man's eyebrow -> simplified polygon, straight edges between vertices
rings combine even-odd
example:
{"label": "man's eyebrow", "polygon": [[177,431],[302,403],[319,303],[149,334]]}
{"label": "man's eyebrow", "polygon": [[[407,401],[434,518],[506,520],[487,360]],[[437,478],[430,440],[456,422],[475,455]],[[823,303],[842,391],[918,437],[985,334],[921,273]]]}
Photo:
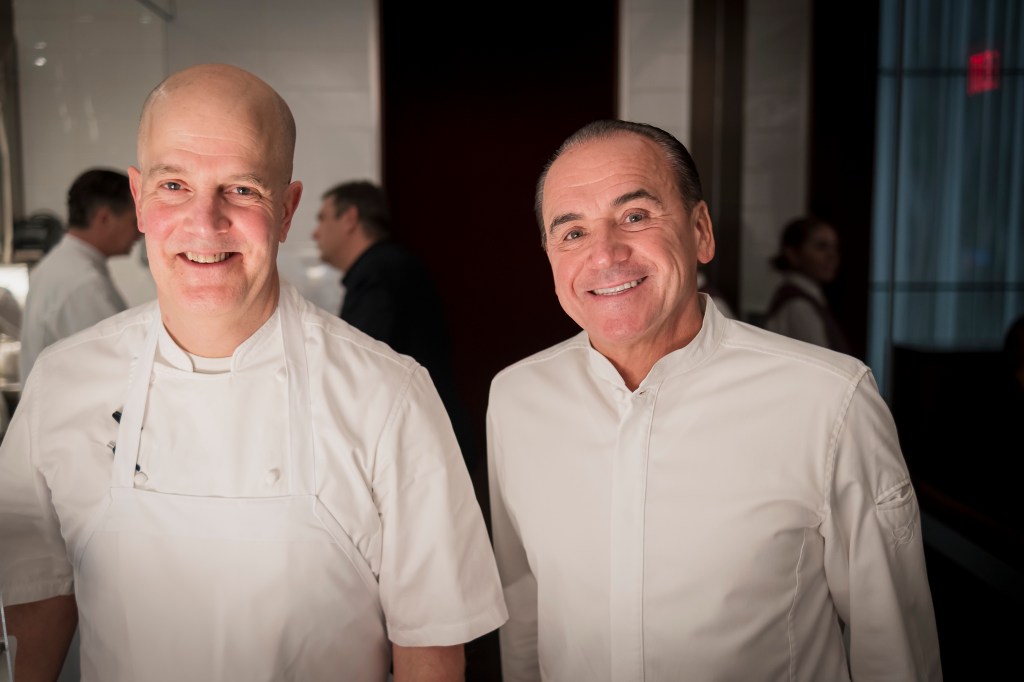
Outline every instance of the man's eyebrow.
{"label": "man's eyebrow", "polygon": [[168,175],[179,174],[183,170],[179,167],[166,164],[158,164],[150,168],[149,175],[153,176],[158,175]]}
{"label": "man's eyebrow", "polygon": [[255,185],[261,188],[267,188],[268,184],[258,175],[249,173],[239,175],[231,177],[230,179],[232,183],[250,184]]}
{"label": "man's eyebrow", "polygon": [[652,201],[660,207],[662,206],[662,202],[655,196],[645,189],[639,189],[625,194],[624,194],[616,198],[613,202],[613,206],[619,206],[628,203],[637,199],[647,199]]}
{"label": "man's eyebrow", "polygon": [[[612,205],[618,207],[638,199],[646,199],[651,201],[661,207],[662,203],[658,198],[645,189],[640,189],[621,195],[612,201]],[[564,223],[582,219],[582,215],[577,213],[566,213],[555,217],[551,222],[549,228],[549,233],[553,233],[556,227]]]}
{"label": "man's eyebrow", "polygon": [[565,223],[581,219],[583,215],[576,213],[567,213],[555,217],[551,222],[549,229],[549,233],[554,233],[555,228]]}
{"label": "man's eyebrow", "polygon": [[[229,183],[252,184],[264,189],[269,185],[258,175],[251,173],[243,173],[229,178]],[[184,172],[181,167],[168,164],[159,164],[152,167],[149,174],[153,176],[178,175]]]}

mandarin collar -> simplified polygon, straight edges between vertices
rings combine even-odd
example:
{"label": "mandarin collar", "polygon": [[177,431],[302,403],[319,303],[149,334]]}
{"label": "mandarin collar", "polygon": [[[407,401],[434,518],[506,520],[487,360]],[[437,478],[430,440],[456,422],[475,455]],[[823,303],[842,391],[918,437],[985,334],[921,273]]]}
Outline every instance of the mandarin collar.
{"label": "mandarin collar", "polygon": [[[662,382],[670,377],[687,372],[702,364],[714,354],[721,342],[726,320],[718,310],[711,298],[705,293],[699,293],[703,315],[702,326],[698,333],[687,345],[664,356],[657,361],[640,384],[637,391]],[[581,342],[587,346],[589,367],[602,380],[613,385],[617,389],[626,390],[624,380],[610,361],[593,347],[586,332],[581,332],[580,336]]]}
{"label": "mandarin collar", "polygon": [[[271,346],[273,340],[280,335],[274,333],[280,326],[280,307],[286,298],[282,290],[277,308],[262,326],[236,348],[232,355],[230,371],[235,372],[255,363]],[[158,338],[158,353],[164,364],[179,370],[189,372],[195,371],[192,360],[188,353],[177,344],[170,335],[165,326],[161,323]],[[158,309],[156,314],[160,314]]]}

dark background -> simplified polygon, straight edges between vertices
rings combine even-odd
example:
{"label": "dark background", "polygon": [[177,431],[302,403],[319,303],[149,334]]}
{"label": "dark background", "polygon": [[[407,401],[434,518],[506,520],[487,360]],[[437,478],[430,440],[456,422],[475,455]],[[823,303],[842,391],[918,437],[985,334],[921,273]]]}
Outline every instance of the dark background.
{"label": "dark background", "polygon": [[392,201],[397,237],[425,258],[438,282],[452,331],[457,379],[473,423],[477,426],[479,453],[484,453],[484,418],[490,379],[503,368],[580,330],[559,307],[533,211],[535,183],[544,164],[564,138],[591,119],[615,117],[618,42],[615,1],[574,2],[526,2],[508,6],[480,6],[476,14],[447,5],[381,2],[383,182]]}

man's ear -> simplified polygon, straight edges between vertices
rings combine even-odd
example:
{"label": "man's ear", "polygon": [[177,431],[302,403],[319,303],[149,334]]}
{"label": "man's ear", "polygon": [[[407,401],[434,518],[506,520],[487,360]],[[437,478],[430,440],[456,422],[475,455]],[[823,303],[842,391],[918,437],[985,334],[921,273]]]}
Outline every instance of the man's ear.
{"label": "man's ear", "polygon": [[98,232],[104,231],[109,227],[114,216],[114,212],[109,205],[100,205],[95,211],[90,222],[89,228]]}
{"label": "man's ear", "polygon": [[303,187],[301,181],[292,181],[285,190],[283,203],[284,205],[281,228],[279,236],[279,242],[284,243],[291,226],[294,216],[296,210],[302,195]]}
{"label": "man's ear", "polygon": [[142,184],[141,171],[136,167],[132,166],[127,169],[132,194],[134,200],[137,225],[140,232],[145,234],[145,227],[142,219],[141,208],[141,200]]}
{"label": "man's ear", "polygon": [[700,201],[691,214],[691,220],[696,242],[696,253],[698,262],[704,264],[708,263],[713,259],[715,252],[715,242],[711,218],[707,205],[704,201]]}
{"label": "man's ear", "polygon": [[360,226],[360,217],[358,207],[354,205],[349,205],[341,214],[339,217],[339,221],[342,225],[345,232],[350,233]]}

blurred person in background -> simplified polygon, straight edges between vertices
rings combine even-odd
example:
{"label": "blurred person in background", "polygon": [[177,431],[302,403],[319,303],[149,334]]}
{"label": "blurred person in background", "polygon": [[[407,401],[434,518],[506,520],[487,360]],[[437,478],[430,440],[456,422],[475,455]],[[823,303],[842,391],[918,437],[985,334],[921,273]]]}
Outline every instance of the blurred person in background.
{"label": "blurred person in background", "polygon": [[764,325],[768,330],[844,353],[850,353],[850,347],[844,332],[830,307],[823,288],[835,279],[840,265],[839,235],[831,224],[815,216],[801,216],[790,221],[784,228],[780,236],[779,250],[770,262],[783,278],[773,294],[766,316]]}
{"label": "blurred person in background", "polygon": [[21,343],[19,362],[20,378],[24,384],[39,353],[54,342],[92,325],[127,308],[126,302],[112,280],[107,264],[109,257],[128,254],[140,235],[128,176],[122,172],[94,167],[85,171],[74,180],[67,194],[68,226],[66,234],[31,270],[20,337]]}
{"label": "blurred person in background", "polygon": [[454,373],[451,342],[442,300],[428,268],[419,258],[392,239],[392,221],[386,193],[380,186],[365,179],[338,184],[323,194],[314,236],[323,261],[342,271],[343,299],[339,315],[341,319],[388,345],[397,352],[411,356],[427,369],[444,403],[456,433],[467,467],[472,471],[477,460],[475,442],[464,406],[458,394]]}

